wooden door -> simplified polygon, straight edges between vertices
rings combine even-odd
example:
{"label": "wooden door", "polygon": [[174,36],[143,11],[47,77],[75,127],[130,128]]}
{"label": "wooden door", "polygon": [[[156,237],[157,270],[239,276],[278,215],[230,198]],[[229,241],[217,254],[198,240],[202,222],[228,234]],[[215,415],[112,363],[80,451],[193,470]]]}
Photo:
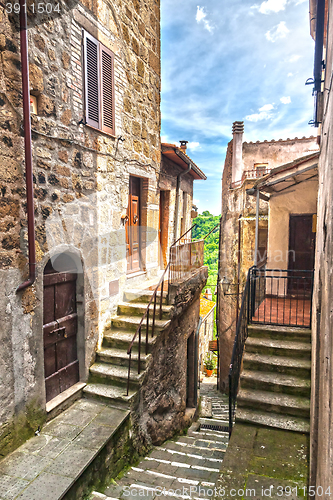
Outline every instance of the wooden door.
{"label": "wooden door", "polygon": [[138,271],[141,269],[140,247],[140,178],[130,176],[129,193],[129,198],[127,214],[126,231],[127,272],[130,273]]}
{"label": "wooden door", "polygon": [[289,229],[289,257],[288,270],[293,271],[292,275],[296,277],[288,280],[288,291],[291,293],[303,293],[305,288],[309,292],[311,285],[311,280],[305,280],[300,277],[308,275],[300,271],[311,271],[314,269],[315,247],[315,232],[313,232],[313,214],[308,214],[306,215],[294,215],[290,216]]}
{"label": "wooden door", "polygon": [[160,191],[159,221],[159,264],[162,269],[166,267],[168,259],[167,251],[168,249],[168,236],[169,214],[169,200],[170,192],[164,191]]}
{"label": "wooden door", "polygon": [[77,358],[77,323],[76,300],[76,284],[77,274],[72,272],[53,272],[49,269],[48,273],[44,275],[44,312],[43,325],[44,347],[44,365],[45,375],[46,397],[47,402],[79,381],[79,362]]}

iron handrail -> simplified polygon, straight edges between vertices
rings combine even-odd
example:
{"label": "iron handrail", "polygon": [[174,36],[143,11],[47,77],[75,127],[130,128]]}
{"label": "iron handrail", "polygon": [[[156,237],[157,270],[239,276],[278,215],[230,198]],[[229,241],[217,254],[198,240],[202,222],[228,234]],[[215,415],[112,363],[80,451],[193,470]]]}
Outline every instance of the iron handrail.
{"label": "iron handrail", "polygon": [[[129,393],[130,376],[132,348],[137,337],[139,334],[138,359],[138,375],[141,371],[141,329],[145,318],[147,318],[146,329],[146,346],[145,350],[147,356],[148,352],[149,323],[149,309],[154,299],[154,305],[152,323],[152,331],[151,336],[154,337],[155,325],[156,311],[157,293],[160,286],[161,286],[161,293],[159,309],[159,319],[163,318],[162,317],[162,307],[163,297],[164,279],[166,274],[169,269],[170,265],[170,261],[169,261],[155,289],[146,309],[136,330],[132,340],[128,348],[127,353],[129,356],[128,372],[127,387],[127,397]],[[182,235],[172,244],[170,248],[174,247],[180,240],[196,226],[195,224]]]}
{"label": "iron handrail", "polygon": [[[236,328],[236,331],[231,360],[229,372],[229,436],[231,436],[235,406],[240,375],[241,364],[245,342],[248,334],[247,328],[249,321],[250,299],[250,281],[252,272],[255,267],[255,265],[249,269],[241,303],[241,307]],[[241,330],[244,323],[245,334],[241,337]]]}

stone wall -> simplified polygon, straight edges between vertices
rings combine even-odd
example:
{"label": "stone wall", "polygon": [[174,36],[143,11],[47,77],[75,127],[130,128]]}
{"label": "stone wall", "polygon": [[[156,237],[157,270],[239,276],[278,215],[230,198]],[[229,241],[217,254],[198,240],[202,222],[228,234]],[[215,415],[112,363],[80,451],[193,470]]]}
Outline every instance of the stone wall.
{"label": "stone wall", "polygon": [[[144,3],[133,0],[85,0],[60,18],[32,28],[28,31],[31,93],[37,98],[37,115],[32,115],[33,160],[37,259],[37,278],[35,284],[20,294],[15,293],[16,287],[27,277],[27,231],[22,122],[22,100],[19,35],[2,8],[0,12],[2,31],[0,38],[0,274],[1,283],[0,301],[3,314],[0,320],[3,334],[3,362],[0,369],[2,398],[0,403],[1,453],[6,453],[24,438],[23,427],[29,435],[38,427],[45,415],[43,344],[43,270],[50,257],[62,252],[75,256],[82,289],[77,297],[82,309],[81,347],[84,366],[80,368],[81,380],[85,379],[96,348],[102,337],[104,326],[111,318],[127,280],[126,270],[125,230],[121,217],[127,213],[130,174],[142,178],[143,263],[149,276],[158,270],[158,221],[159,191],[157,182],[160,166],[160,25],[159,0],[148,0]],[[82,29],[86,30],[114,53],[115,75],[115,136],[107,135],[83,124],[84,104],[82,53]],[[110,293],[110,281],[119,283],[119,293]]]}
{"label": "stone wall", "polygon": [[[332,170],[333,150],[331,137],[333,132],[333,101],[329,90],[331,85],[333,40],[333,19],[329,14],[327,53],[326,58],[326,74],[324,86],[324,117],[320,136],[321,142],[321,152],[319,162],[319,183],[317,233],[316,244],[315,277],[313,300],[312,353],[311,421],[310,444],[310,477],[309,484],[317,487],[321,486],[324,492],[332,485],[333,469],[332,451],[333,447],[333,431],[332,427],[333,415],[332,401],[333,397],[333,326],[332,308],[333,298],[332,271],[333,267],[333,248],[332,244],[333,230],[333,174]],[[328,4],[329,12],[332,13],[333,1],[329,0]],[[314,498],[320,498],[320,488]]]}

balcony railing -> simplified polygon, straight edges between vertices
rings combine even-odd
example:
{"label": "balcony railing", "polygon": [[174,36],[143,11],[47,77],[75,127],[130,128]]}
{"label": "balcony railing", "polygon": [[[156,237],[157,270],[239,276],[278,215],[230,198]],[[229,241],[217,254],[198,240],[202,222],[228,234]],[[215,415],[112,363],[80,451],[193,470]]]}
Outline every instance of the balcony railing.
{"label": "balcony railing", "polygon": [[251,275],[251,323],[261,323],[271,325],[276,325],[298,327],[311,327],[311,302],[313,286],[314,270],[291,270],[267,269],[263,268],[254,268]]}
{"label": "balcony railing", "polygon": [[255,179],[260,178],[270,173],[272,169],[264,168],[257,168],[255,169],[247,170],[243,172],[241,180],[231,183],[230,188],[233,189],[239,188],[243,183],[246,179]]}

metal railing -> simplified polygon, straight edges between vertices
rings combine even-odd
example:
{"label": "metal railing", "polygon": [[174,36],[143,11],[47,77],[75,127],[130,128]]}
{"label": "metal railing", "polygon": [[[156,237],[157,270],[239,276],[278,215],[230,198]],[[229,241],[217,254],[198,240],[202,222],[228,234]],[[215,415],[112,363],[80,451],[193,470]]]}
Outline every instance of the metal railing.
{"label": "metal railing", "polygon": [[[170,265],[169,274],[169,283],[172,284],[190,275],[194,271],[204,265],[204,244],[206,239],[220,224],[215,225],[202,239],[194,241],[184,239],[184,236],[192,230],[197,225],[195,224],[180,238],[170,247],[170,254],[169,261]],[[180,240],[180,244],[176,246],[176,245]]]}
{"label": "metal railing", "polygon": [[311,317],[314,270],[286,270],[259,268],[254,266],[249,269],[243,293],[241,307],[236,328],[235,338],[229,372],[229,436],[231,435],[235,414],[236,403],[244,349],[245,343],[248,336],[248,324],[262,324],[284,326],[311,327]]}
{"label": "metal railing", "polygon": [[[142,337],[142,329],[145,328],[145,354],[148,354],[149,333],[152,339],[155,334],[155,329],[156,313],[158,298],[158,293],[160,290],[159,307],[158,318],[162,320],[162,307],[165,278],[171,266],[171,262],[169,261],[155,289],[146,309],[136,330],[132,340],[128,348],[127,353],[129,355],[128,368],[127,391],[127,396],[129,393],[132,351],[133,345],[138,337],[138,374],[141,374],[141,359]],[[183,239],[196,225],[196,223],[177,240],[170,246],[170,255],[171,253],[171,249],[176,248],[177,243]],[[152,312],[152,317],[150,322],[150,316]],[[152,311],[149,310],[152,305]],[[185,245],[183,243],[179,246]]]}
{"label": "metal railing", "polygon": [[[127,351],[128,356],[129,354],[128,368],[127,391],[127,397],[129,393],[131,366],[132,349],[135,341],[138,336],[138,374],[142,373],[141,372],[141,356],[142,334],[142,330],[144,321],[146,318],[145,333],[145,354],[148,355],[148,344],[150,325],[151,327],[151,338],[153,338],[155,333],[156,307],[157,308],[158,291],[160,287],[159,314],[159,319],[162,319],[162,308],[163,298],[164,280],[167,272],[169,268],[169,263],[163,273],[156,287],[135,333]],[[153,302],[153,310],[151,326],[149,322],[150,311],[150,307]]]}
{"label": "metal railing", "polygon": [[235,414],[236,402],[243,355],[245,342],[248,336],[248,326],[250,315],[250,310],[251,306],[250,301],[250,284],[252,271],[254,268],[249,269],[242,299],[241,307],[236,328],[236,332],[232,355],[229,373],[229,438],[231,435]]}
{"label": "metal railing", "polygon": [[291,270],[267,269],[263,268],[254,268],[251,275],[251,323],[261,323],[271,325],[276,325],[298,327],[311,327],[311,307],[314,271],[312,270]]}

